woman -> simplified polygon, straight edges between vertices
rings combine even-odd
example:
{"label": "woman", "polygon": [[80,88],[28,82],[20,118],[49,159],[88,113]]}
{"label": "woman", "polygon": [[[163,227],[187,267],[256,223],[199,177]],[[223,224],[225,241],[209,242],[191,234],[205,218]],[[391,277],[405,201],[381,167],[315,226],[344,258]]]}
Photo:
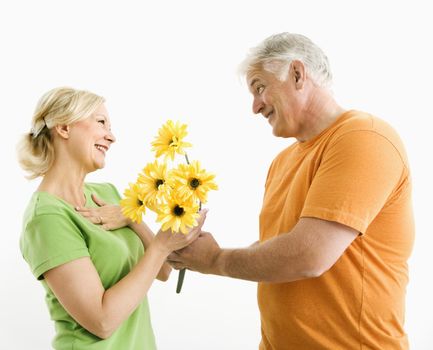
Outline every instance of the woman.
{"label": "woman", "polygon": [[31,178],[42,177],[41,183],[32,197],[25,213],[20,248],[35,277],[41,281],[46,291],[46,299],[51,317],[55,322],[56,335],[53,341],[54,349],[156,349],[146,295],[154,279],[167,280],[171,268],[164,262],[171,252],[185,247],[197,238],[205,218],[205,212],[200,215],[199,224],[186,235],[159,231],[156,237],[145,224],[135,224],[122,217],[118,203],[121,198],[113,185],[84,183],[88,173],[104,167],[106,154],[115,139],[110,127],[110,122],[103,98],[92,93],[68,88],[57,88],[46,93],[38,103],[32,122],[32,131],[21,140],[18,149],[19,161]]}

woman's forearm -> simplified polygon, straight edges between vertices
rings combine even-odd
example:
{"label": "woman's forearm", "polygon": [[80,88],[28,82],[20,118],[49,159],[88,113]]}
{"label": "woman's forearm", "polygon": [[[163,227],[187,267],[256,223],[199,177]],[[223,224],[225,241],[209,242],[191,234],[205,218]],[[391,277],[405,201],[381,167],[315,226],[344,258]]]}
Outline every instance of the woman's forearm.
{"label": "woman's forearm", "polygon": [[122,279],[110,288],[105,291],[102,299],[100,325],[101,333],[103,338],[109,337],[120,325],[137,307],[146,295],[151,285],[161,268],[167,257],[167,253],[160,250],[152,245],[148,247],[145,255],[140,260],[136,266]]}
{"label": "woman's forearm", "polygon": [[[144,246],[145,250],[149,247],[154,237],[154,234],[150,228],[143,222],[139,224],[133,222],[128,225],[138,236],[142,242],[143,246]],[[165,261],[162,266],[157,275],[157,279],[163,281],[167,281],[172,270],[170,266]]]}
{"label": "woman's forearm", "polygon": [[154,235],[150,228],[143,222],[139,224],[133,222],[129,224],[129,226],[138,236],[142,242],[143,245],[146,250],[148,246],[149,246],[154,236]]}

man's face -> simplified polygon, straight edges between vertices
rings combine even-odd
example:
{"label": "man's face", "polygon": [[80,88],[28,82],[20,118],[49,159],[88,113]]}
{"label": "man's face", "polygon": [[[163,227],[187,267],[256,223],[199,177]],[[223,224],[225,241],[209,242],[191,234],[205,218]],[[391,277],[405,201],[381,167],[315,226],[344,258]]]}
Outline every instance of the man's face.
{"label": "man's face", "polygon": [[252,108],[254,114],[261,114],[266,118],[273,129],[273,134],[278,137],[295,137],[299,134],[300,124],[300,112],[299,91],[297,91],[296,85],[290,67],[286,81],[281,81],[275,77],[275,75],[262,69],[255,69],[247,73],[247,81],[249,89],[253,96],[253,103]]}

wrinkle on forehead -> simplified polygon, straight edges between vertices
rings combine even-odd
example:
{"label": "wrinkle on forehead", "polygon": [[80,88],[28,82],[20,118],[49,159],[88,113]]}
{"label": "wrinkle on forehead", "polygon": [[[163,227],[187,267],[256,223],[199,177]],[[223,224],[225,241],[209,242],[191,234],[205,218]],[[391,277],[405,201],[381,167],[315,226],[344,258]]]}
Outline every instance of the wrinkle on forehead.
{"label": "wrinkle on forehead", "polygon": [[256,84],[259,82],[263,82],[264,79],[263,72],[262,70],[255,69],[257,70],[252,70],[248,72],[246,78],[248,87],[251,91],[253,89],[255,84]]}

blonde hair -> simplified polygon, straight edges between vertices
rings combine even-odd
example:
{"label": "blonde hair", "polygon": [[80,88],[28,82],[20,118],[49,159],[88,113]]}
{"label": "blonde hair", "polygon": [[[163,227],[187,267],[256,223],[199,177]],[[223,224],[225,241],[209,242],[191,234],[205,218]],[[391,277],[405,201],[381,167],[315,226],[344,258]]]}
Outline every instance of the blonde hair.
{"label": "blonde hair", "polygon": [[69,125],[75,122],[88,118],[101,104],[105,102],[104,98],[88,91],[78,90],[67,87],[59,87],[49,91],[42,96],[37,105],[32,120],[31,132],[25,134],[19,142],[17,146],[18,161],[23,169],[28,173],[27,178],[32,179],[42,176],[49,170],[53,163],[55,154],[54,153],[53,141],[51,133],[51,129],[58,125]]}

